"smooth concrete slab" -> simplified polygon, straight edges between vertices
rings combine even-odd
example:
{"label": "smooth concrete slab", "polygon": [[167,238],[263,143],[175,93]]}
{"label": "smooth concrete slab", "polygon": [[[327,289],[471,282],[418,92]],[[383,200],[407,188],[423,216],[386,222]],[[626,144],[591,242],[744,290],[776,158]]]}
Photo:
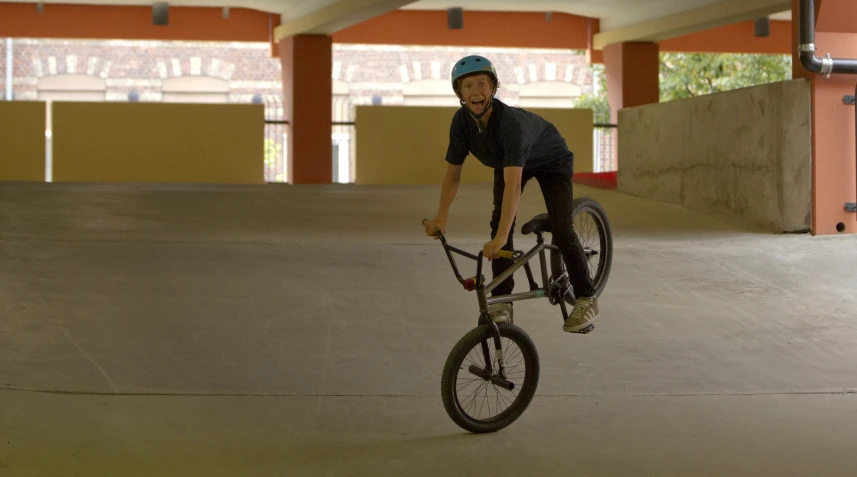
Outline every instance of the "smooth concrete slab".
{"label": "smooth concrete slab", "polygon": [[[458,286],[439,243],[425,236],[419,221],[436,210],[438,187],[59,185],[0,184],[0,470],[2,475],[97,475],[469,475],[489,470],[498,475],[552,475],[572,467],[587,475],[853,475],[848,436],[857,431],[855,287],[851,278],[857,263],[857,238],[778,235],[741,228],[725,219],[618,193],[577,187],[577,194],[596,198],[609,213],[615,237],[615,256],[596,331],[585,336],[562,333],[559,309],[542,300],[516,303],[516,323],[532,335],[541,356],[541,381],[534,405],[512,427],[492,436],[464,436],[444,413],[439,394],[440,371],[451,347],[476,323],[476,296]],[[447,235],[451,243],[476,252],[487,239],[491,200],[487,186],[465,186],[456,199]],[[536,183],[526,189],[518,217],[527,218],[544,210]],[[460,257],[463,275],[472,276],[476,263]],[[534,238],[517,236],[519,249],[531,246]]]}
{"label": "smooth concrete slab", "polygon": [[1,475],[24,476],[61,475],[184,476],[379,476],[495,475],[500,476],[760,476],[853,476],[857,471],[853,456],[853,437],[857,429],[857,395],[654,396],[538,397],[514,426],[497,434],[475,435],[464,433],[445,419],[442,406],[433,396],[398,397],[358,396],[301,397],[91,396],[34,394],[8,391],[0,394],[7,413],[0,464]]}

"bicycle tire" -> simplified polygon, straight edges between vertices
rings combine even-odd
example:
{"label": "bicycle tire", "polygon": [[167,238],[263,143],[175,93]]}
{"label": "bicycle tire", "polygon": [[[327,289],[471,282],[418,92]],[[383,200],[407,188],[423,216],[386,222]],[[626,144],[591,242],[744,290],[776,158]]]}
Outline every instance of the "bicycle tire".
{"label": "bicycle tire", "polygon": [[[606,213],[600,204],[593,199],[586,197],[578,197],[573,200],[573,218],[583,212],[591,212],[597,217],[596,226],[598,230],[602,258],[599,262],[597,270],[593,279],[595,290],[595,296],[600,296],[606,286],[612,267],[613,249],[612,230]],[[550,258],[551,276],[555,279],[565,273],[565,264],[560,251],[550,250]],[[567,293],[565,299],[568,304],[574,305],[575,299],[573,290]]]}
{"label": "bicycle tire", "polygon": [[[463,336],[452,349],[444,365],[441,382],[441,394],[445,410],[454,423],[466,431],[473,433],[489,433],[496,432],[510,425],[522,415],[533,399],[539,380],[539,357],[533,341],[525,331],[514,325],[502,322],[498,327],[501,337],[511,339],[521,350],[524,357],[526,375],[520,386],[520,390],[516,398],[508,408],[493,418],[482,420],[467,415],[459,401],[455,385],[460,371],[468,372],[462,364],[465,358],[474,347],[478,347],[483,340],[487,340],[493,357],[494,343],[489,325],[480,325]],[[482,356],[481,348],[478,354]]]}

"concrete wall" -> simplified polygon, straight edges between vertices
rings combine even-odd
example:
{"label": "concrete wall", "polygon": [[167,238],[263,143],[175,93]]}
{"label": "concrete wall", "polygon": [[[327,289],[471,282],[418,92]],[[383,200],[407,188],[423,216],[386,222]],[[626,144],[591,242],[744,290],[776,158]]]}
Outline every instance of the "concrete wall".
{"label": "concrete wall", "polygon": [[809,231],[811,222],[811,152],[810,85],[808,80],[798,79],[688,99],[625,109],[619,112],[619,148],[618,191],[678,204],[702,211],[727,214],[776,232]]}
{"label": "concrete wall", "polygon": [[36,101],[0,101],[0,181],[45,181],[45,144],[46,106],[44,102]]}
{"label": "concrete wall", "polygon": [[264,106],[257,104],[197,104],[53,102],[53,181],[58,182],[163,182],[248,184],[264,183]]}
{"label": "concrete wall", "polygon": [[[356,113],[357,132],[356,143],[356,184],[441,184],[447,165],[445,158],[449,140],[449,131],[451,120],[458,108],[454,107],[406,106],[358,106]],[[593,168],[593,111],[588,109],[527,108],[553,123],[564,137],[575,156],[575,172],[591,172]],[[481,183],[493,181],[493,170],[483,165],[474,156],[468,156],[463,169],[462,183]]]}

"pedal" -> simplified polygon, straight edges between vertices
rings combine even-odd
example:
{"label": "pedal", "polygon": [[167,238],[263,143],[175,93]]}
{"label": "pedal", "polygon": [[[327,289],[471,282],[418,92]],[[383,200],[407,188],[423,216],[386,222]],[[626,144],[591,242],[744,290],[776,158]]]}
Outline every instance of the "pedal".
{"label": "pedal", "polygon": [[595,329],[595,324],[591,324],[587,326],[587,327],[577,331],[574,333],[583,334],[587,334],[591,332]]}

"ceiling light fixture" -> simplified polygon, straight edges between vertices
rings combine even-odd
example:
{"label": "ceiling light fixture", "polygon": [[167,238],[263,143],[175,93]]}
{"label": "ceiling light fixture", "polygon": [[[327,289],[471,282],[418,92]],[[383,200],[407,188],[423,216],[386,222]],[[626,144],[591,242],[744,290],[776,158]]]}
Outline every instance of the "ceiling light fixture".
{"label": "ceiling light fixture", "polygon": [[759,17],[755,21],[754,33],[756,37],[768,37],[770,34],[770,21],[769,17]]}
{"label": "ceiling light fixture", "polygon": [[448,8],[448,29],[463,29],[463,8],[459,7]]}

